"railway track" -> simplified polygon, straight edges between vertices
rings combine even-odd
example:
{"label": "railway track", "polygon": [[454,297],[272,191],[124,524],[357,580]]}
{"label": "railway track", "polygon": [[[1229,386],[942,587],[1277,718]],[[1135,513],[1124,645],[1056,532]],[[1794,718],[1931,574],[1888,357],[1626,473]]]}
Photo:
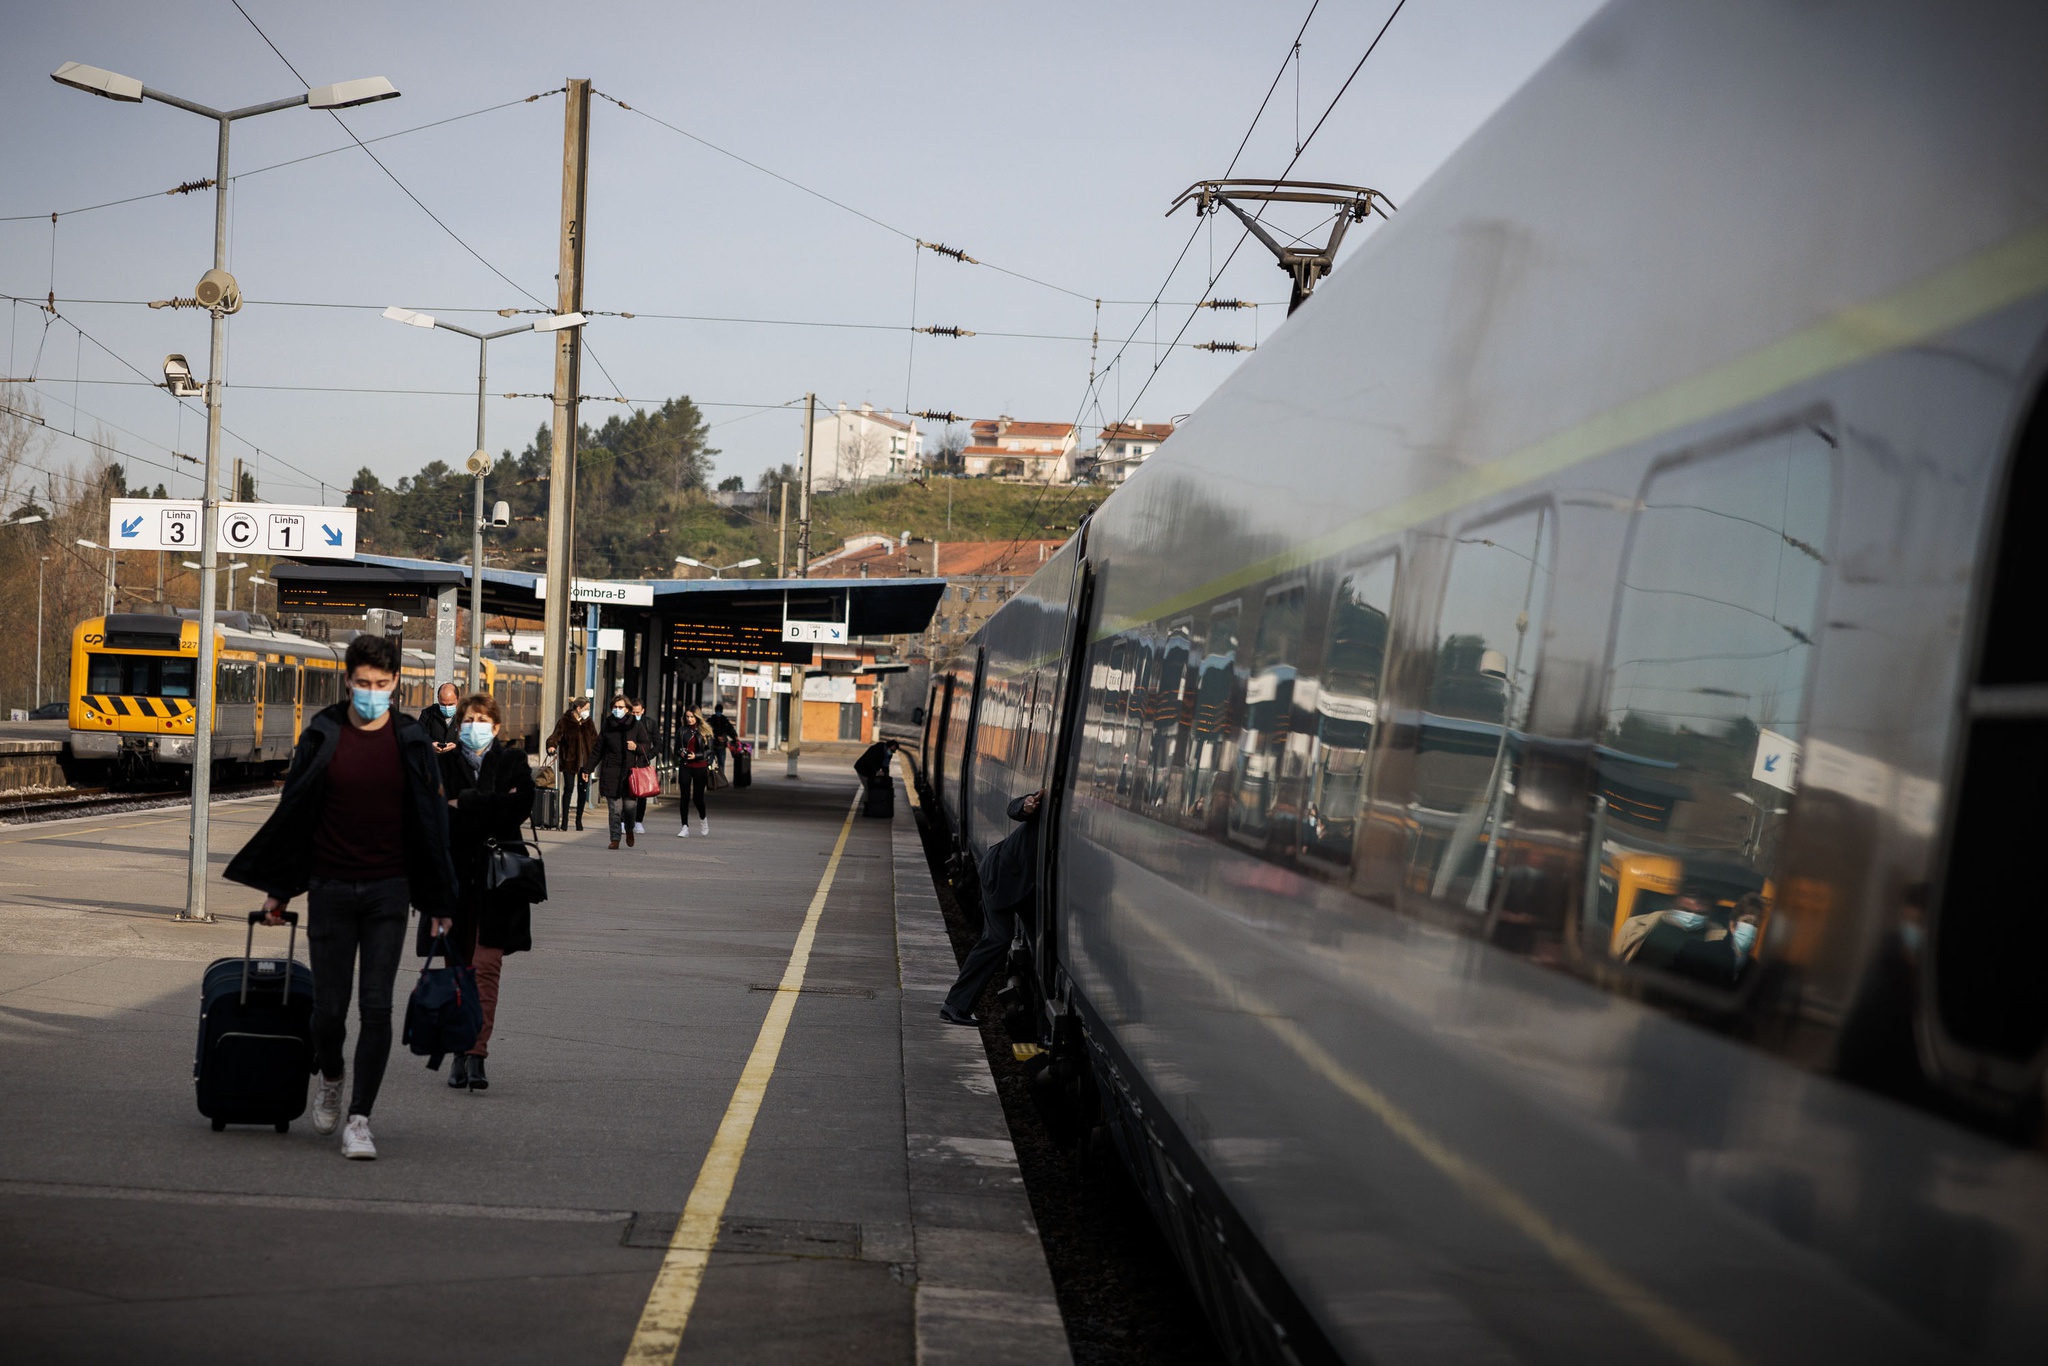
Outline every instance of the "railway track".
{"label": "railway track", "polygon": [[[36,793],[17,798],[0,795],[0,825],[18,825],[85,815],[99,815],[115,812],[189,806],[189,793],[178,789],[143,791],[96,788],[76,788],[61,792]],[[221,800],[260,795],[278,789],[280,781],[267,779],[242,783],[216,784],[213,790],[214,799]]]}

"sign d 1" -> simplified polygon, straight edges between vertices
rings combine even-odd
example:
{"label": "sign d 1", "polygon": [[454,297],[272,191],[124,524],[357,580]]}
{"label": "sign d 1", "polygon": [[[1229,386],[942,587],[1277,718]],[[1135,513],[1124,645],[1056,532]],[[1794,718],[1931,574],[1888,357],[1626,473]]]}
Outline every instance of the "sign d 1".
{"label": "sign d 1", "polygon": [[783,630],[784,642],[815,644],[843,644],[850,639],[846,623],[831,621],[810,621],[794,619],[785,619]]}
{"label": "sign d 1", "polygon": [[1753,760],[1752,779],[1789,793],[1795,791],[1800,748],[1796,741],[1768,729],[1760,729],[1757,749]]}
{"label": "sign d 1", "polygon": [[[357,508],[226,502],[219,505],[219,523],[215,544],[217,553],[282,555],[300,558],[354,558]],[[111,501],[107,544],[118,550],[140,550],[194,552],[200,548],[203,507],[198,500],[160,499],[115,499]]]}

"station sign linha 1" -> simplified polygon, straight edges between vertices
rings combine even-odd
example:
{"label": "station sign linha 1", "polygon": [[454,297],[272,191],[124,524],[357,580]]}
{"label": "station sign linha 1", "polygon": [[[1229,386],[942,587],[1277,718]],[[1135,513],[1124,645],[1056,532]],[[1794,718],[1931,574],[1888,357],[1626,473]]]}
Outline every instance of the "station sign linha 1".
{"label": "station sign linha 1", "polygon": [[[355,555],[357,509],[284,504],[222,502],[219,506],[215,551],[224,555],[257,554],[313,558],[352,559]],[[110,504],[107,545],[117,550],[197,552],[200,547],[203,506],[197,499],[113,499]]]}

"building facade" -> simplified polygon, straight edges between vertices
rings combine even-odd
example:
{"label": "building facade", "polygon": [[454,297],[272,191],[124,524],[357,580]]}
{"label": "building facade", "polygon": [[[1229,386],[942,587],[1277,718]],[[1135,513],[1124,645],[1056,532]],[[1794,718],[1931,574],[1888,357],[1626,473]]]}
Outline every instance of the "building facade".
{"label": "building facade", "polygon": [[857,488],[876,481],[907,478],[919,470],[924,460],[923,435],[915,421],[865,403],[851,408],[843,403],[816,418],[812,434],[813,490]]}
{"label": "building facade", "polygon": [[1087,462],[1086,476],[1102,483],[1121,484],[1174,432],[1173,423],[1115,422],[1103,428]]}
{"label": "building facade", "polygon": [[970,443],[961,453],[963,472],[970,476],[999,478],[1036,483],[1070,483],[1075,476],[1076,430],[1073,423],[1022,421],[1006,416],[973,422]]}

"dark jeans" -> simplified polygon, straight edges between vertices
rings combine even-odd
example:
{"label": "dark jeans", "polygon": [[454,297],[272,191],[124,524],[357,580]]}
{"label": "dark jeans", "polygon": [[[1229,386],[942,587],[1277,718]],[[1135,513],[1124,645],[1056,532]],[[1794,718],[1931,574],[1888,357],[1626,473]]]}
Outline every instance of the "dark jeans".
{"label": "dark jeans", "polygon": [[[579,829],[588,802],[590,781],[588,774],[579,774],[576,779],[574,821]],[[569,828],[570,820],[567,802],[565,800],[561,824],[564,829]]]}
{"label": "dark jeans", "polygon": [[705,795],[708,778],[708,769],[683,765],[678,768],[678,795],[681,821],[686,825],[693,800],[699,818],[708,818]]}
{"label": "dark jeans", "polygon": [[635,798],[633,821],[637,824],[644,824],[644,820],[648,803],[648,799],[644,797]]}
{"label": "dark jeans", "polygon": [[314,982],[313,1039],[317,1065],[323,1077],[338,1078],[344,1072],[343,1051],[352,981],[360,960],[359,1025],[349,1115],[370,1115],[391,1050],[394,984],[404,945],[408,919],[408,882],[404,876],[364,882],[314,878],[309,886],[307,939]]}
{"label": "dark jeans", "polygon": [[982,936],[969,951],[955,984],[946,996],[946,1005],[958,1014],[969,1014],[1006,960],[1015,932],[1015,914],[1023,905],[984,909]]}

